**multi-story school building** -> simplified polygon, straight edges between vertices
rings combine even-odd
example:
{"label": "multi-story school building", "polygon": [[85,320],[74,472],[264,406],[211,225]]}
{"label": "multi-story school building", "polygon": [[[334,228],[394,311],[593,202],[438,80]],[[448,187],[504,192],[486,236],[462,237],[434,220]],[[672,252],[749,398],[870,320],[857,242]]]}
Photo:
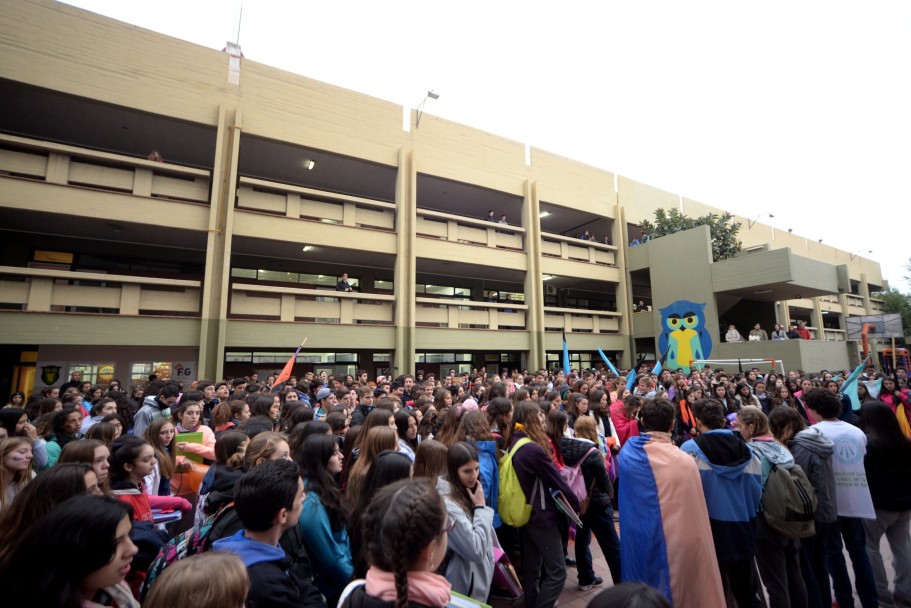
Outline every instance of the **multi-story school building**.
{"label": "multi-story school building", "polygon": [[[0,376],[11,378],[9,390],[62,382],[76,368],[91,380],[141,380],[154,371],[188,379],[276,369],[306,337],[296,370],[395,372],[554,367],[559,362],[564,331],[574,367],[599,364],[598,347],[624,367],[645,353],[659,353],[668,310],[681,301],[703,305],[696,330],[710,337],[715,349],[705,358],[772,357],[806,369],[845,368],[858,347],[846,335],[846,318],[879,313],[882,303],[870,296],[884,286],[879,263],[740,216],[743,255],[713,264],[703,229],[628,247],[640,234],[637,224],[660,207],[680,209],[691,217],[722,210],[618,175],[425,113],[418,124],[415,110],[247,60],[233,46],[218,52],[49,0],[9,0],[0,5]],[[726,323],[735,323],[745,337],[756,321],[771,333],[773,322],[805,321],[816,340],[799,343],[723,344]],[[353,291],[335,290],[345,273]]]}

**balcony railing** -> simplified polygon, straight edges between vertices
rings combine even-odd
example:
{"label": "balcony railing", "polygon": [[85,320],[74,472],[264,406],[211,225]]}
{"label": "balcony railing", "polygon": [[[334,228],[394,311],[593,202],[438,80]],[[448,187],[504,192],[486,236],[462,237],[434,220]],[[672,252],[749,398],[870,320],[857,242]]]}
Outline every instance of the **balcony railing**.
{"label": "balcony railing", "polygon": [[553,307],[544,307],[545,318],[544,323],[546,331],[560,331],[564,329],[568,332],[581,333],[619,333],[621,313],[610,311],[602,311]]}
{"label": "balcony railing", "polygon": [[237,208],[262,212],[294,218],[360,228],[368,228],[389,231],[394,230],[395,216],[395,205],[391,203],[365,198],[341,194],[310,188],[296,186],[241,176],[237,197]]}
{"label": "balcony railing", "polygon": [[432,238],[466,244],[521,251],[523,248],[524,228],[516,226],[505,225],[424,209],[417,209],[416,232],[419,237]]}
{"label": "balcony railing", "polygon": [[[847,331],[839,329],[826,328],[822,331],[824,331],[824,340],[831,341],[846,341]],[[818,330],[814,330],[813,335],[818,335]]]}
{"label": "balcony railing", "polygon": [[611,245],[590,241],[586,241],[576,238],[549,233],[542,233],[542,255],[545,257],[558,258],[608,266],[616,266],[616,254],[617,248]]}
{"label": "balcony railing", "polygon": [[19,310],[27,312],[49,312],[98,314],[198,317],[200,313],[200,301],[201,285],[200,281],[155,278],[97,273],[11,267],[0,267],[0,308],[7,310]]}
{"label": "balcony railing", "polygon": [[77,186],[141,196],[188,202],[208,204],[209,196],[210,175],[208,171],[165,163],[160,163],[118,154],[95,151],[77,147],[15,136],[0,134],[0,174],[36,180],[61,185]]}
{"label": "balcony railing", "polygon": [[247,284],[234,282],[232,288],[229,317],[239,319],[254,319],[290,322],[307,322],[329,324],[370,324],[393,325],[394,296],[379,294],[340,292],[326,290]]}
{"label": "balcony railing", "polygon": [[465,301],[417,297],[416,322],[419,327],[427,327],[498,330],[503,329],[513,329],[522,330],[526,329],[526,313],[528,306],[523,304]]}
{"label": "balcony railing", "polygon": [[865,310],[864,298],[861,296],[850,294],[846,296],[848,306]]}
{"label": "balcony railing", "polygon": [[871,308],[874,313],[885,313],[885,303],[882,299],[870,298]]}

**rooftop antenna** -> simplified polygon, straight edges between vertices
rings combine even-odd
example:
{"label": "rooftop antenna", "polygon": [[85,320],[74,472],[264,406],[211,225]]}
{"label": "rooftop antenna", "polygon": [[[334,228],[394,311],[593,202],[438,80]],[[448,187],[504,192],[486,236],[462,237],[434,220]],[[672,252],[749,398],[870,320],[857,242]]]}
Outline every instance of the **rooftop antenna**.
{"label": "rooftop antenna", "polygon": [[239,46],[239,42],[241,29],[243,10],[243,0],[240,0],[239,13],[236,35],[235,44]]}

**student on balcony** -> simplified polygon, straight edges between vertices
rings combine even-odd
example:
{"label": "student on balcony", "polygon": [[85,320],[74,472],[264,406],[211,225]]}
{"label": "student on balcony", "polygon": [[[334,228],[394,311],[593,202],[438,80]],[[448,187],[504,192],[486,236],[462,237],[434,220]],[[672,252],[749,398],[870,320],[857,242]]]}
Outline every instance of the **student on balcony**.
{"label": "student on balcony", "polygon": [[734,324],[730,324],[727,331],[725,335],[725,341],[730,343],[737,342],[743,342],[745,341],[743,337],[736,328]]}
{"label": "student on balcony", "polygon": [[756,323],[752,329],[749,334],[749,341],[767,341],[769,338],[767,332],[763,329],[762,329],[760,324]]}
{"label": "student on balcony", "polygon": [[347,273],[343,273],[341,280],[337,282],[336,291],[345,292],[353,292],[353,287],[349,284],[348,279]]}

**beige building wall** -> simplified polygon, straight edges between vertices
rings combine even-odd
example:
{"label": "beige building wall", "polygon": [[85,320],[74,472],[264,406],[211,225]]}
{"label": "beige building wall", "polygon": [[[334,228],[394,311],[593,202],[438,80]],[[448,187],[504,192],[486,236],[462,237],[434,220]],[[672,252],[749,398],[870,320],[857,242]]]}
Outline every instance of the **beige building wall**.
{"label": "beige building wall", "polygon": [[[366,252],[397,254],[396,273],[401,281],[414,281],[416,259],[457,259],[471,264],[510,267],[527,272],[526,295],[530,305],[525,332],[512,333],[477,330],[416,328],[414,288],[397,290],[395,304],[397,327],[334,326],[314,331],[314,347],[354,346],[360,341],[376,348],[397,347],[402,370],[413,365],[415,350],[429,345],[527,349],[532,362],[543,361],[544,350],[553,350],[557,332],[545,332],[541,276],[546,271],[594,277],[617,285],[617,316],[597,321],[618,331],[591,335],[580,332],[573,344],[627,351],[631,334],[624,223],[652,219],[655,208],[678,209],[691,216],[721,210],[628,178],[613,173],[533,147],[526,165],[526,145],[424,113],[418,128],[415,111],[409,110],[411,130],[402,129],[402,106],[241,58],[238,84],[233,84],[229,54],[187,43],[49,0],[8,0],[0,5],[0,77],[80,97],[220,129],[211,175],[213,195],[208,207],[142,198],[141,209],[148,223],[166,226],[171,223],[220,235],[208,239],[207,253],[228,259],[232,236],[253,234],[274,242],[297,242],[301,224],[288,207],[288,218],[234,208],[239,136],[254,136],[331,152],[398,169],[397,202],[409,215],[396,221],[397,232],[360,231],[358,246]],[[3,337],[6,342],[43,343],[42,328],[53,327],[63,341],[93,339],[101,345],[155,339],[164,327],[180,337],[174,344],[201,347],[202,371],[217,376],[226,347],[233,345],[287,347],[298,343],[284,325],[248,321],[223,323],[213,315],[227,316],[231,269],[213,263],[206,270],[203,319],[103,318],[55,316],[51,327],[35,316],[2,313],[14,327]],[[422,173],[499,191],[523,199],[524,239],[536,239],[515,251],[414,238],[415,210],[421,211],[421,197],[414,178]],[[611,267],[542,256],[538,215],[540,203],[556,205],[615,221],[612,236],[619,247]],[[2,206],[59,213],[70,203],[84,216],[135,222],[137,199],[129,194],[82,190],[36,182],[5,180]],[[851,280],[881,286],[881,272],[877,263],[759,222],[747,230],[748,218],[739,218],[744,247],[790,248],[797,254],[829,264],[847,264]],[[698,302],[707,272],[675,259],[671,241],[660,240],[649,262],[656,296],[671,285],[689,283],[678,290]],[[327,240],[346,241],[353,227],[323,224]]]}

